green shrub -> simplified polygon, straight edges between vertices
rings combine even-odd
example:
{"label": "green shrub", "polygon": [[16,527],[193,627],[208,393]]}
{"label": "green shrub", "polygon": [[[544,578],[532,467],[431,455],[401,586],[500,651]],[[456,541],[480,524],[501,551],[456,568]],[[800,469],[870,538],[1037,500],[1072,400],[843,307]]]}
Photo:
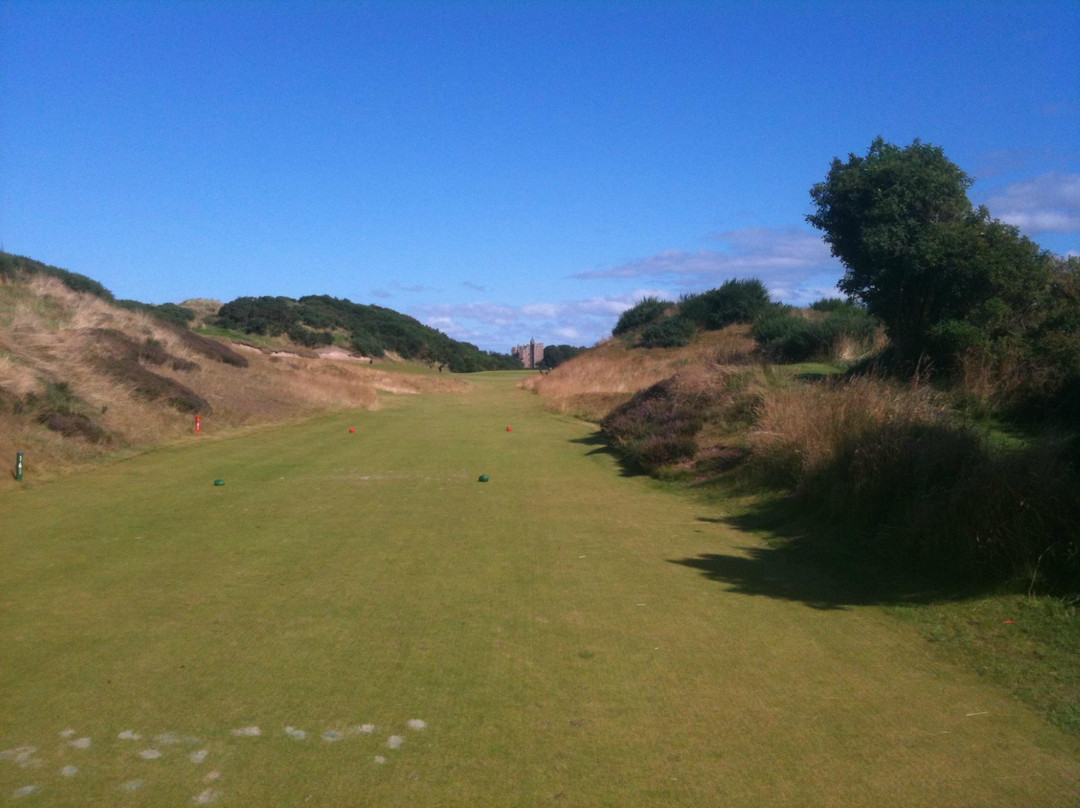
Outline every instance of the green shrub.
{"label": "green shrub", "polygon": [[825,313],[846,312],[863,308],[852,302],[842,298],[822,298],[810,304],[809,308],[814,311]]}
{"label": "green shrub", "polygon": [[835,359],[846,340],[866,349],[872,345],[877,324],[875,320],[863,310],[857,307],[832,309],[833,313],[823,319],[812,320],[787,312],[778,312],[766,315],[755,323],[752,333],[762,353],[774,361],[780,363],[796,363],[819,359]]}
{"label": "green shrub", "polygon": [[663,301],[653,296],[644,298],[622,313],[612,333],[617,336],[639,329],[657,320],[675,305],[669,301]]}
{"label": "green shrub", "polygon": [[752,334],[762,352],[775,362],[790,363],[807,361],[819,354],[821,347],[810,322],[804,318],[786,313],[780,313],[765,316],[754,325]]}
{"label": "green shrub", "polygon": [[261,296],[263,297],[241,297],[223,305],[217,315],[216,324],[222,327],[262,335],[279,336],[298,320],[296,301],[282,297]]}
{"label": "green shrub", "polygon": [[80,437],[95,443],[108,443],[111,439],[110,434],[91,418],[89,405],[77,395],[67,382],[48,382],[42,395],[30,393],[18,408],[19,412],[33,411],[35,420],[50,430],[68,437]]}
{"label": "green shrub", "polygon": [[733,279],[724,282],[720,287],[698,294],[686,296],[679,303],[679,314],[705,330],[718,330],[735,323],[750,323],[767,310],[772,304],[768,291],[759,279],[754,278],[745,280]]}
{"label": "green shrub", "polygon": [[158,305],[142,303],[136,300],[125,299],[116,301],[116,305],[129,310],[142,312],[154,317],[159,320],[176,325],[186,326],[195,319],[196,315],[192,309],[171,303],[167,303]]}
{"label": "green shrub", "polygon": [[57,278],[68,288],[76,292],[86,293],[100,298],[108,302],[114,302],[113,294],[100,283],[84,275],[57,268],[51,267],[45,273]]}
{"label": "green shrub", "polygon": [[56,278],[72,291],[91,294],[108,302],[114,302],[114,295],[100,283],[84,275],[53,266],[22,256],[0,252],[0,277],[13,278],[21,273],[27,275],[42,275]]}
{"label": "green shrub", "polygon": [[543,358],[539,364],[539,368],[552,369],[582,353],[588,349],[584,346],[578,347],[563,344],[545,346]]}
{"label": "green shrub", "polygon": [[382,345],[374,335],[363,331],[353,332],[350,343],[353,350],[365,356],[372,357],[381,357],[385,355],[385,350]]}
{"label": "green shrub", "polygon": [[147,338],[144,343],[136,348],[137,355],[140,360],[150,362],[151,364],[160,365],[164,364],[170,357],[163,344],[158,340],[151,338]]}
{"label": "green shrub", "polygon": [[601,429],[627,459],[648,471],[654,471],[665,465],[693,456],[698,449],[695,437],[704,424],[703,412],[689,400],[679,395],[677,379],[672,377],[635,394],[629,401],[612,411],[601,423]]}
{"label": "green shrub", "polygon": [[297,324],[288,327],[287,333],[290,340],[305,347],[311,348],[324,347],[333,343],[333,335],[325,331],[314,331]]}
{"label": "green shrub", "polygon": [[[698,436],[705,427],[728,430],[746,429],[754,422],[761,392],[749,382],[749,374],[731,373],[701,373],[692,369],[687,374],[674,376],[637,393],[628,401],[608,414],[601,422],[601,429],[614,448],[630,462],[649,472],[659,472],[666,466],[695,458],[699,450]],[[745,451],[736,447],[725,447],[723,462],[729,465],[745,457]]]}
{"label": "green shrub", "polygon": [[57,432],[67,437],[80,437],[95,443],[110,443],[113,437],[103,428],[84,413],[63,414],[59,413],[44,413],[36,420],[51,431]]}
{"label": "green shrub", "polygon": [[935,369],[950,372],[955,371],[964,357],[974,354],[986,354],[990,349],[990,342],[985,331],[968,321],[949,319],[937,323],[929,328],[926,341],[927,349],[927,356],[934,364]]}
{"label": "green shrub", "polygon": [[681,316],[674,316],[660,319],[645,326],[641,331],[638,346],[646,348],[665,348],[686,346],[690,342],[697,330],[695,323]]}

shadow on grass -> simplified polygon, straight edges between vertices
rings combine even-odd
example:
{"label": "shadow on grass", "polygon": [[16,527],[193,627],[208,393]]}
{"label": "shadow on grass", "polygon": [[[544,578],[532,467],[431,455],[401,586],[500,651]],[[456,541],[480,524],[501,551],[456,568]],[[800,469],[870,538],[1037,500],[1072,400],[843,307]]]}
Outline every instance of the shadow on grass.
{"label": "shadow on grass", "polygon": [[668,561],[699,571],[707,579],[726,585],[728,592],[800,602],[819,610],[841,610],[856,606],[915,604],[964,600],[986,593],[985,587],[960,585],[955,581],[932,580],[923,575],[844,549],[846,545],[828,531],[799,516],[794,502],[789,498],[777,498],[754,505],[738,515],[720,518],[701,516],[697,521],[727,526],[762,537],[766,546],[738,547],[739,555],[712,553]]}
{"label": "shadow on grass", "polygon": [[569,442],[591,448],[584,456],[603,455],[612,457],[618,464],[620,471],[620,476],[627,477],[645,476],[647,472],[627,459],[614,449],[610,445],[602,431],[598,430],[585,437],[570,439]]}

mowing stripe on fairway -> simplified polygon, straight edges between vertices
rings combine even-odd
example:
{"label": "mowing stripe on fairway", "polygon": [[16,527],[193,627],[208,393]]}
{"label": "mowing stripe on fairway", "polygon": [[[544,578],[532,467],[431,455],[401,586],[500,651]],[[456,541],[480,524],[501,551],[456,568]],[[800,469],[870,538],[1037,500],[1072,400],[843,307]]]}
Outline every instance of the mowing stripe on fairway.
{"label": "mowing stripe on fairway", "polygon": [[[1076,743],[1006,695],[934,660],[914,633],[871,608],[822,608],[770,587],[757,540],[727,528],[701,502],[622,472],[585,423],[543,412],[538,399],[513,387],[516,374],[471,377],[471,391],[458,395],[388,397],[381,411],[344,413],[219,441],[171,448],[0,498],[4,534],[0,589],[0,802],[41,805],[277,805],[876,806],[1057,806],[1075,803],[1080,766]],[[759,584],[736,589],[679,560],[722,558]]]}

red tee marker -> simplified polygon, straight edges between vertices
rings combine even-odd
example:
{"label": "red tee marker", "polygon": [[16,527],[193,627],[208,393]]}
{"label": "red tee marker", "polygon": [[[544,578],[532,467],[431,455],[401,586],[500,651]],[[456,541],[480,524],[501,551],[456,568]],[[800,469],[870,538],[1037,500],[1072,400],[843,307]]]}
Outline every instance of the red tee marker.
{"label": "red tee marker", "polygon": [[350,428],[349,430],[350,434],[354,433],[356,432],[356,428]]}
{"label": "red tee marker", "polygon": [[509,432],[512,431],[512,426],[507,426],[505,430]]}

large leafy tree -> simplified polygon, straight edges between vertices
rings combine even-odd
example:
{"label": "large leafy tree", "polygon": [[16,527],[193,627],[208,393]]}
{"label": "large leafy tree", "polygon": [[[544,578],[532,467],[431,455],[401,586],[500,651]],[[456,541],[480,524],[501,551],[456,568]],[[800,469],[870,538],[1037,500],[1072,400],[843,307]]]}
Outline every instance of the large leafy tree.
{"label": "large leafy tree", "polygon": [[1031,309],[1036,306],[1048,279],[1050,257],[1012,227],[992,219],[984,208],[974,209],[966,194],[972,178],[945,157],[942,148],[916,140],[903,149],[878,138],[873,141],[865,158],[851,154],[846,162],[835,159],[825,180],[813,186],[810,193],[816,209],[806,220],[821,230],[832,251],[846,269],[839,286],[848,295],[865,303],[868,310],[883,322],[899,358],[914,361],[926,355],[939,360],[977,343],[1022,330]]}

